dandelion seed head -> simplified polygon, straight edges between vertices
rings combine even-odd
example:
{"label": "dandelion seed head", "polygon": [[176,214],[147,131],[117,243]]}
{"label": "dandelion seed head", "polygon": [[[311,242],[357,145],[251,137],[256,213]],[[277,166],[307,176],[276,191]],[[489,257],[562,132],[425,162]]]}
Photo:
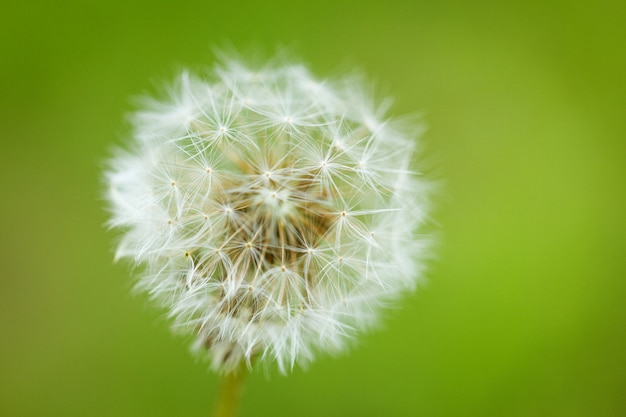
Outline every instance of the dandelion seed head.
{"label": "dandelion seed head", "polygon": [[428,241],[415,235],[425,221],[428,210],[428,185],[409,170],[416,139],[385,116],[388,102],[374,108],[356,81],[333,82],[316,80],[302,65],[275,64],[259,69],[249,69],[239,61],[225,59],[206,80],[183,73],[170,91],[169,99],[148,102],[145,108],[133,115],[134,133],[131,146],[111,159],[107,173],[110,226],[123,230],[115,258],[127,258],[140,266],[136,284],[167,310],[175,328],[194,337],[194,350],[205,353],[216,370],[229,373],[243,362],[273,361],[283,373],[312,359],[317,352],[340,352],[350,337],[374,322],[382,305],[412,287],[421,274]]}

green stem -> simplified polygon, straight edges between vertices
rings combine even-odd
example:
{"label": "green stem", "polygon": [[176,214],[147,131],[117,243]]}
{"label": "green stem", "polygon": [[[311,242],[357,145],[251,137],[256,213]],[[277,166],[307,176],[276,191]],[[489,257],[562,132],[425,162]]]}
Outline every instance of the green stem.
{"label": "green stem", "polygon": [[222,378],[222,384],[217,402],[214,408],[214,417],[235,417],[237,414],[243,389],[243,384],[245,373],[245,369],[238,369],[234,371],[226,374]]}

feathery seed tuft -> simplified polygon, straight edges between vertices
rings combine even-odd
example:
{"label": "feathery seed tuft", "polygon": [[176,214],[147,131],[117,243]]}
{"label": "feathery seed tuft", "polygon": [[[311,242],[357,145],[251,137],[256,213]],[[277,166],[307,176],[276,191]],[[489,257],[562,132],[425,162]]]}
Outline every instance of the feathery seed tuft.
{"label": "feathery seed tuft", "polygon": [[313,358],[314,352],[340,351],[349,337],[375,320],[379,306],[412,286],[421,274],[427,239],[414,234],[425,220],[428,204],[427,184],[408,168],[416,141],[400,124],[383,116],[388,102],[377,108],[353,80],[334,83],[317,81],[302,65],[274,65],[252,71],[236,60],[226,60],[207,81],[182,73],[167,101],[154,101],[134,115],[134,138],[129,150],[121,151],[111,160],[107,176],[111,227],[124,229],[115,258],[128,258],[143,267],[136,284],[168,310],[176,328],[195,335],[194,350],[208,352],[215,370],[231,372],[244,361],[274,360],[282,372]]}

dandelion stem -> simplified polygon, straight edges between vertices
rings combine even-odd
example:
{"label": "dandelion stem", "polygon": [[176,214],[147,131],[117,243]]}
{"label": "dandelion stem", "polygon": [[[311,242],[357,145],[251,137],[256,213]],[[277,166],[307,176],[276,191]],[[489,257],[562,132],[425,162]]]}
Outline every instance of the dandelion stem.
{"label": "dandelion stem", "polygon": [[238,411],[242,393],[245,371],[241,369],[238,369],[233,372],[228,373],[223,376],[221,389],[214,408],[214,417],[235,417]]}

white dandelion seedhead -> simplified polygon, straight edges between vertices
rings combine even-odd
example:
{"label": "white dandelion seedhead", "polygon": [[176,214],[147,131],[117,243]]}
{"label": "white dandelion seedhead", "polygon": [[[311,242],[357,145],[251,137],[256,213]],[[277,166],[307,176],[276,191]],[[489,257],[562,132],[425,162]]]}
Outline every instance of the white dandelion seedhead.
{"label": "white dandelion seedhead", "polygon": [[134,136],[132,146],[111,159],[107,177],[112,227],[124,229],[115,257],[131,259],[142,268],[137,285],[167,309],[176,328],[194,335],[196,351],[207,352],[215,369],[228,372],[251,360],[275,361],[282,372],[320,352],[338,351],[349,337],[372,322],[380,305],[414,284],[421,273],[426,240],[415,236],[428,208],[425,183],[408,169],[416,139],[368,101],[360,86],[347,80],[337,83],[318,81],[301,65],[278,65],[252,70],[235,60],[225,60],[207,81],[182,73],[166,101],[154,101],[134,115]]}

